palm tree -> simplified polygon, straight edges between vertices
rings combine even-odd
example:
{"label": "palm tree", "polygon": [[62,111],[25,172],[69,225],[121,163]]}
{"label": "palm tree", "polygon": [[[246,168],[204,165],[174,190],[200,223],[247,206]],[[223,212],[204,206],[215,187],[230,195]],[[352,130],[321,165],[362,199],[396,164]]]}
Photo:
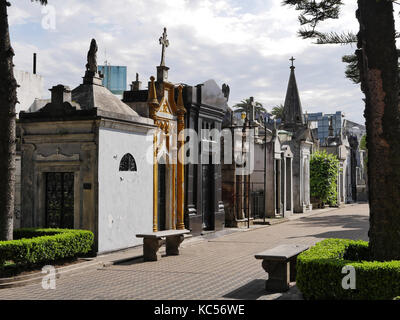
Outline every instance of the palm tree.
{"label": "palm tree", "polygon": [[272,115],[275,116],[275,119],[281,119],[283,122],[284,118],[284,106],[285,105],[281,104],[274,107],[271,112]]}
{"label": "palm tree", "polygon": [[[7,7],[11,5],[7,0],[0,0],[0,129],[0,223],[0,240],[11,240],[13,236],[14,195],[15,181],[15,164],[16,142],[16,115],[15,106],[18,101],[16,92],[17,86],[13,71],[13,60],[14,52],[11,46],[10,39],[7,11]],[[47,0],[30,0],[38,2],[43,5],[47,5]]]}
{"label": "palm tree", "polygon": [[[243,112],[247,114],[249,112],[250,108],[250,98],[248,98],[241,101],[241,102],[233,106],[235,114],[236,113],[243,113]],[[260,102],[255,101],[254,103],[255,107],[255,117],[258,118],[257,115],[263,114],[263,113],[267,112],[267,111]]]}

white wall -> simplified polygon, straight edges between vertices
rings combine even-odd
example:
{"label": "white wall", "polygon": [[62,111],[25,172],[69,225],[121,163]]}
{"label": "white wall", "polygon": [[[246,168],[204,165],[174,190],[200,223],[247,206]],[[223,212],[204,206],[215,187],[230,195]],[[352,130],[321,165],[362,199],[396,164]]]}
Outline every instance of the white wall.
{"label": "white wall", "polygon": [[[146,155],[148,148],[152,148],[152,141],[147,141],[144,133],[129,133],[112,129],[100,128],[99,137],[99,204],[98,251],[102,252],[120,249],[142,244],[143,240],[134,236],[139,233],[152,232],[153,216],[153,164],[147,162]],[[122,158],[126,153],[130,153],[135,159],[137,167],[137,172],[119,172],[119,165]]]}
{"label": "white wall", "polygon": [[14,75],[19,86],[20,86],[17,90],[17,98],[20,103],[16,105],[16,112],[18,117],[20,111],[27,111],[30,106],[34,103],[35,99],[39,99],[43,97],[43,79],[40,75],[31,73],[26,71],[14,70]]}

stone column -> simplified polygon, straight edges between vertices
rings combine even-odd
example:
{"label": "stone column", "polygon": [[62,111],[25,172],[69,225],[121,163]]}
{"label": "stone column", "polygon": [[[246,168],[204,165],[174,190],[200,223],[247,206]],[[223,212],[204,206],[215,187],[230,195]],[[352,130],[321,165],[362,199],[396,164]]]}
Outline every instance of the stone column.
{"label": "stone column", "polygon": [[293,180],[292,182],[293,177],[292,162],[292,158],[287,158],[286,178],[287,176],[286,183],[287,190],[286,192],[287,202],[286,207],[287,205],[287,210],[293,212]]}
{"label": "stone column", "polygon": [[286,200],[287,196],[286,187],[286,173],[287,175],[286,168],[286,158],[282,153],[281,168],[282,168],[281,175],[281,188],[282,196],[281,194],[282,212],[283,216],[285,216],[286,210]]}
{"label": "stone column", "polygon": [[[158,229],[158,223],[157,219],[158,213],[158,164],[157,157],[158,153],[157,142],[158,144],[157,137],[157,129],[154,134],[153,143],[153,232],[156,232]],[[154,120],[155,124],[157,124],[157,118],[156,114],[160,107],[157,97],[155,83],[155,77],[150,77],[151,82],[149,84],[148,97],[148,101],[147,101],[149,109],[150,118]]]}
{"label": "stone column", "polygon": [[159,231],[158,230],[158,179],[158,165],[157,156],[158,152],[157,143],[157,136],[158,135],[154,134],[153,155],[153,232]]}
{"label": "stone column", "polygon": [[183,87],[181,84],[178,88],[179,91],[178,96],[177,110],[178,118],[178,150],[177,173],[177,229],[181,230],[185,229],[184,220],[184,158],[184,139],[183,130],[185,129],[185,125],[184,116],[186,112],[183,102],[182,91]]}
{"label": "stone column", "polygon": [[243,197],[244,199],[243,190],[243,176],[239,175],[236,176],[237,182],[237,189],[235,194],[236,200],[236,207],[237,217],[235,218],[239,219],[237,220],[244,219],[243,208]]}
{"label": "stone column", "polygon": [[276,181],[276,209],[275,214],[280,214],[281,212],[281,159],[277,159],[276,162],[276,176],[277,174]]}
{"label": "stone column", "polygon": [[309,165],[309,155],[307,155],[307,156],[304,161],[305,161],[305,165],[304,180],[304,202],[308,209],[311,209],[309,208],[310,202],[310,184]]}

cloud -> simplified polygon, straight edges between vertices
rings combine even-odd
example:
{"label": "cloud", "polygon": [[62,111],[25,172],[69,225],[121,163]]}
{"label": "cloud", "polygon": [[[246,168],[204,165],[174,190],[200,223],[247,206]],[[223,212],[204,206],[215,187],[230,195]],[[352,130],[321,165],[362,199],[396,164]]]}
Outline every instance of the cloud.
{"label": "cloud", "polygon": [[[318,46],[297,37],[299,27],[296,10],[281,5],[281,1],[197,0],[121,0],[117,2],[109,0],[69,0],[67,6],[65,1],[51,0],[56,13],[56,30],[45,30],[40,26],[44,15],[40,6],[26,1],[14,1],[10,11],[10,30],[16,55],[14,61],[18,69],[31,70],[33,52],[38,52],[38,72],[44,76],[46,89],[60,83],[74,87],[80,83],[85,69],[87,51],[92,38],[96,38],[99,47],[98,61],[101,65],[105,60],[116,65],[126,65],[128,69],[128,83],[134,79],[136,71],[140,74],[141,82],[146,83],[150,76],[156,74],[156,66],[160,61],[160,47],[158,40],[165,25],[171,45],[167,48],[166,63],[170,67],[169,76],[172,82],[195,85],[212,78],[220,85],[227,82],[231,87],[230,106],[250,96],[270,107],[284,102],[289,74],[289,58],[295,55],[296,73],[304,110],[331,113],[340,110],[346,111],[353,121],[364,122],[362,114],[363,104],[360,89],[344,77],[344,66],[340,56],[354,52],[354,48],[335,46]],[[358,25],[354,15],[355,5],[353,0],[348,0],[340,20],[326,23],[323,30],[350,30],[357,31]]]}

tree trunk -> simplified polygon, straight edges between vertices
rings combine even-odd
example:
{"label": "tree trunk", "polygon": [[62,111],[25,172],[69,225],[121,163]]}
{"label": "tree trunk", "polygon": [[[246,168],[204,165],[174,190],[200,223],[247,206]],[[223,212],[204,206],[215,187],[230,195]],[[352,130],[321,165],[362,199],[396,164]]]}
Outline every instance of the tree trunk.
{"label": "tree trunk", "polygon": [[10,42],[7,12],[8,1],[0,0],[0,240],[12,240],[13,234],[14,198],[15,178],[16,124],[15,106],[17,101],[16,91],[17,84],[13,74],[13,59],[14,53],[11,47]]}
{"label": "tree trunk", "polygon": [[395,42],[395,33],[392,1],[386,0],[358,0],[357,18],[360,24],[360,31],[358,35],[357,53],[361,75],[361,88],[365,95],[365,113],[367,132],[368,164],[368,177],[370,212],[370,224],[369,235],[372,258],[376,260],[400,260],[400,111],[398,102],[399,88],[399,75]]}

